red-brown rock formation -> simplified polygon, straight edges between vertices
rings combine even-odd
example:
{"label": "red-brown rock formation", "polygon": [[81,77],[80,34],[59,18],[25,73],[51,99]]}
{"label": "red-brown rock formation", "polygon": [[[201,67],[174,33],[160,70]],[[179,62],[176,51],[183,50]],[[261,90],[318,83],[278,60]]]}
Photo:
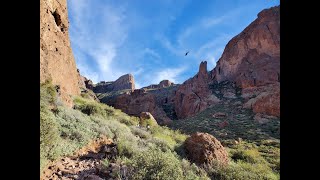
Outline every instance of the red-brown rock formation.
{"label": "red-brown rock formation", "polygon": [[258,14],[258,18],[247,27],[238,35],[231,39],[225,48],[221,58],[218,61],[216,66],[212,72],[212,77],[219,82],[226,80],[231,81],[235,81],[237,85],[242,88],[265,85],[279,81],[280,71],[280,6],[267,9],[262,11]]}
{"label": "red-brown rock formation", "polygon": [[137,116],[141,116],[139,115],[143,112],[150,112],[155,117],[156,121],[160,124],[169,124],[171,121],[167,116],[163,109],[156,105],[156,98],[154,94],[148,93],[147,93],[145,89],[136,89],[130,94],[122,94],[116,97],[114,102],[111,105],[118,109],[120,109],[124,112],[130,115]]}
{"label": "red-brown rock formation", "polygon": [[[211,72],[211,78],[215,81],[219,82],[227,80],[235,82],[237,86],[242,88],[242,94],[246,101],[245,107],[252,108],[255,113],[262,113],[280,117],[280,33],[280,6],[276,6],[262,11],[258,14],[258,18],[254,21],[239,34],[232,39],[227,45],[215,68]],[[254,93],[257,97],[252,96]]]}
{"label": "red-brown rock formation", "polygon": [[186,81],[181,85],[177,89],[174,101],[175,103],[175,111],[179,119],[188,117],[194,115],[199,112],[203,111],[205,109],[209,106],[220,101],[217,97],[213,95],[208,85],[209,81],[209,76],[207,70],[207,62],[205,61],[200,63],[199,71],[194,77]]}
{"label": "red-brown rock formation", "polygon": [[68,31],[69,25],[68,21],[67,4],[67,0],[41,0],[40,3],[40,82],[44,82],[47,80],[52,80],[53,85],[60,85],[61,97],[67,106],[72,106],[72,100],[71,95],[80,95],[79,83],[79,78],[69,39],[69,35]]}
{"label": "red-brown rock formation", "polygon": [[217,161],[224,165],[228,164],[228,153],[217,139],[211,135],[207,133],[200,133],[199,132],[192,134],[191,137],[187,138],[185,142],[185,145],[189,159],[196,163],[201,164],[206,163],[210,163],[216,160]]}

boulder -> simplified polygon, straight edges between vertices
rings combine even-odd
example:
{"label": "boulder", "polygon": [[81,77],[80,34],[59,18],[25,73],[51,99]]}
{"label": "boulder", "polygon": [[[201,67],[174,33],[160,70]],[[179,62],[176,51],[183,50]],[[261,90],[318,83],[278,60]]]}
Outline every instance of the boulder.
{"label": "boulder", "polygon": [[214,161],[217,161],[224,165],[227,165],[229,160],[228,159],[228,154],[224,147],[221,144],[216,138],[211,135],[207,133],[200,133],[199,132],[192,134],[191,137],[187,138],[185,142],[185,145],[188,157],[191,161],[196,163],[199,164],[210,163]]}

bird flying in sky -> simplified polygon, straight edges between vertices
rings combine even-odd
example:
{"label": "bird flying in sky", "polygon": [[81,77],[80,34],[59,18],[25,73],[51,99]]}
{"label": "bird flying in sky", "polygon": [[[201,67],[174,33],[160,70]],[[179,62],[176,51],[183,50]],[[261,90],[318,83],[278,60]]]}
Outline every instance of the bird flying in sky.
{"label": "bird flying in sky", "polygon": [[185,54],[186,57],[189,52],[188,50]]}

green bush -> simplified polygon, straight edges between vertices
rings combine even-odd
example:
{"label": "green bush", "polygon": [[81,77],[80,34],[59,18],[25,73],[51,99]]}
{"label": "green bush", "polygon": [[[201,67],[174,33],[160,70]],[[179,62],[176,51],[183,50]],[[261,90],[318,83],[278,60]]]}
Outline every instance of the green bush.
{"label": "green bush", "polygon": [[151,134],[143,129],[135,126],[131,126],[130,128],[133,134],[143,139],[149,139],[151,138]]}
{"label": "green bush", "polygon": [[45,166],[47,164],[48,160],[54,160],[59,154],[56,153],[57,145],[58,140],[59,142],[59,136],[58,125],[52,112],[49,111],[46,107],[42,106],[41,108],[40,106],[40,170],[42,170]]}
{"label": "green bush", "polygon": [[127,163],[128,166],[131,167],[130,179],[144,179],[155,180],[164,179],[171,180],[183,179],[183,174],[179,159],[171,152],[163,152],[158,149],[150,149],[146,151],[134,154]]}
{"label": "green bush", "polygon": [[158,125],[155,119],[149,118],[151,119],[140,119],[140,123],[139,124],[143,127],[151,126],[150,127],[152,128],[158,126]]}
{"label": "green bush", "polygon": [[47,82],[41,83],[40,84],[40,105],[42,106],[51,105],[55,103],[57,98],[56,96],[57,96],[56,90],[55,86],[52,85],[50,80],[45,81]]}
{"label": "green bush", "polygon": [[236,161],[240,161],[239,160],[250,163],[256,163],[264,161],[264,160],[260,155],[259,151],[256,149],[248,149],[246,150],[240,149],[233,151],[231,158]]}
{"label": "green bush", "polygon": [[189,180],[207,180],[211,179],[207,177],[207,173],[202,169],[195,165],[194,163],[190,164],[189,160],[183,159],[182,158],[181,165],[183,172],[184,179]]}
{"label": "green bush", "polygon": [[280,173],[275,172],[269,167],[267,163],[263,162],[255,163],[254,164],[240,160],[236,161],[231,160],[228,165],[229,166],[224,166],[219,163],[220,162],[215,161],[210,164],[203,165],[203,167],[210,177],[213,179],[231,180],[238,179],[250,179],[257,180],[261,179],[270,180],[276,180],[280,179],[279,174]]}
{"label": "green bush", "polygon": [[93,102],[88,102],[90,101],[83,103],[76,103],[74,107],[79,110],[83,113],[89,115],[99,115],[106,116],[106,113],[103,107],[100,105],[92,101]]}

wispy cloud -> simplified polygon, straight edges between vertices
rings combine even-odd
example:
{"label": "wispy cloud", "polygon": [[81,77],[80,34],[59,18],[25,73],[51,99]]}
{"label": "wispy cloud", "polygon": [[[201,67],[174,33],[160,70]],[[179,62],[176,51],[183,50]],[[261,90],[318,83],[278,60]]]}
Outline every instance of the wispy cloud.
{"label": "wispy cloud", "polygon": [[[199,13],[190,13],[197,5],[200,10],[203,4],[198,6],[194,1],[181,1],[163,0],[154,2],[141,0],[134,1],[118,0],[105,1],[101,0],[68,0],[68,8],[70,23],[69,29],[72,46],[78,67],[82,75],[96,82],[103,80],[106,81],[112,81],[124,74],[130,73],[134,75],[137,88],[153,84],[158,83],[162,80],[167,79],[176,83],[181,83],[195,74],[198,69],[199,63],[203,60],[208,60],[208,71],[214,67],[216,62],[220,57],[227,42],[241,29],[249,22],[253,16],[256,17],[256,12],[252,13],[252,9],[258,12],[257,4],[249,5],[222,2],[227,12],[218,9],[220,2],[210,2],[212,8],[209,8]],[[189,50],[191,52],[185,57],[185,52]]]}
{"label": "wispy cloud", "polygon": [[163,80],[169,80],[175,83],[181,83],[181,79],[179,78],[180,74],[184,72],[186,69],[186,67],[181,67],[177,68],[171,68],[165,69],[155,73],[155,75],[152,81],[155,85],[156,84]]}
{"label": "wispy cloud", "polygon": [[[87,58],[83,60],[81,56],[77,56],[77,60],[78,64],[87,64],[87,66],[95,64],[98,65],[98,72],[92,73],[86,73],[89,79],[103,80],[107,79],[114,80],[123,74],[113,63],[118,53],[118,49],[124,42],[127,36],[127,28],[124,22],[126,17],[124,12],[125,8],[121,7],[114,7],[109,4],[100,4],[97,8],[94,3],[88,3],[88,1],[82,0],[70,0],[68,5],[69,5],[70,12],[73,18],[72,28],[70,34],[72,42],[82,51],[86,52],[90,56],[92,57],[91,62],[86,62]],[[84,72],[83,68],[90,68],[82,66],[78,67]],[[96,30],[94,26],[100,27]]]}
{"label": "wispy cloud", "polygon": [[143,52],[145,54],[150,55],[157,59],[161,59],[160,55],[154,50],[149,48],[145,48]]}

